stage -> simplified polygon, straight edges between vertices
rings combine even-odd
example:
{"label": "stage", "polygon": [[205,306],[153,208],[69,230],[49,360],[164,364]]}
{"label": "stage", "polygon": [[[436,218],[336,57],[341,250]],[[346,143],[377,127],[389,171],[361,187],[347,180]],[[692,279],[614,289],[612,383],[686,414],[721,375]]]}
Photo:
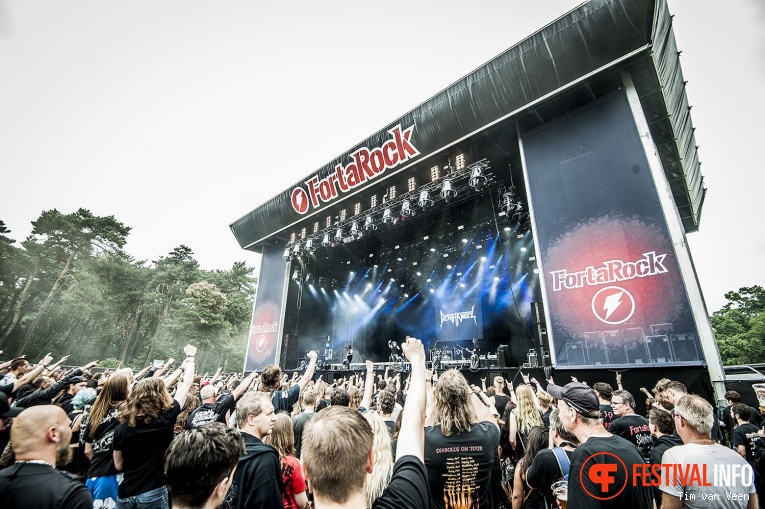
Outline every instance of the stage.
{"label": "stage", "polygon": [[323,367],[340,369],[348,347],[357,359],[369,359],[379,364],[390,359],[389,342],[416,336],[445,363],[473,376],[465,351],[478,351],[485,359],[473,368],[488,375],[495,369],[536,364],[554,373],[592,373],[603,379],[612,370],[653,373],[713,382],[717,401],[722,400],[724,374],[685,235],[698,229],[705,192],[683,78],[666,1],[591,0],[551,23],[360,142],[230,225],[241,247],[261,253],[262,259],[245,363],[246,372],[275,362],[287,369],[299,366],[307,350],[318,351]]}

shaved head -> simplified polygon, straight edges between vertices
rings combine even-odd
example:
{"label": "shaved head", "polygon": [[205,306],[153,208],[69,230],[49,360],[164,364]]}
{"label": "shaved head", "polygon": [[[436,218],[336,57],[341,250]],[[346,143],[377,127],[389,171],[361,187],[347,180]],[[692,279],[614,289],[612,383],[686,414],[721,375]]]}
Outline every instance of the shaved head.
{"label": "shaved head", "polygon": [[11,438],[15,455],[17,460],[28,460],[35,459],[47,461],[59,465],[67,464],[71,457],[71,450],[69,446],[71,436],[70,421],[65,412],[60,407],[52,405],[39,405],[25,410],[15,418],[11,431]]}

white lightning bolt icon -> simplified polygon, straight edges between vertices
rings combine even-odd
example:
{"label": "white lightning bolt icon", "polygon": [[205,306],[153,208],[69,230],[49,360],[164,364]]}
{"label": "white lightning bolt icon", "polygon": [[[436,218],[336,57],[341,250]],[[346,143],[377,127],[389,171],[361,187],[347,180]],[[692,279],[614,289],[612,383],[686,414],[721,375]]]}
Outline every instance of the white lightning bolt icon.
{"label": "white lightning bolt icon", "polygon": [[301,209],[302,207],[302,203],[304,196],[302,193],[298,193],[296,196],[296,204],[298,209]]}
{"label": "white lightning bolt icon", "polygon": [[609,296],[605,299],[604,303],[603,310],[607,311],[605,318],[607,320],[616,309],[620,306],[622,302],[621,298],[624,292],[625,291],[620,291]]}

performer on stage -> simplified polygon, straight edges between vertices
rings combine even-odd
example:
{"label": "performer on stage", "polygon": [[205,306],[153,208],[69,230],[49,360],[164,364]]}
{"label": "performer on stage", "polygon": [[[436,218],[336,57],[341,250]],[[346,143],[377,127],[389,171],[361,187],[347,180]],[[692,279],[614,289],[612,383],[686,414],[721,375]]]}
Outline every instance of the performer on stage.
{"label": "performer on stage", "polygon": [[479,348],[477,339],[473,339],[470,347],[466,348],[467,351],[471,353],[470,362],[471,368],[475,369],[479,367]]}
{"label": "performer on stage", "polygon": [[388,340],[388,345],[391,351],[390,358],[390,362],[401,362],[403,359],[401,355],[402,351],[401,348],[396,341],[392,340]]}
{"label": "performer on stage", "polygon": [[346,348],[346,360],[345,358],[344,364],[348,366],[349,367],[352,362],[353,356],[353,350],[351,345],[348,345],[344,348]]}

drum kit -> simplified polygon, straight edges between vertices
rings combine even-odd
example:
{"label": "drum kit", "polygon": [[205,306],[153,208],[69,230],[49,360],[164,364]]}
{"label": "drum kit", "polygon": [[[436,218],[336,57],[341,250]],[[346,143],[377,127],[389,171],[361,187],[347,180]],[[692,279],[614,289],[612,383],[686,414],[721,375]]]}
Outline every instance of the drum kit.
{"label": "drum kit", "polygon": [[442,363],[446,362],[455,361],[464,362],[469,360],[471,369],[479,369],[479,355],[465,348],[456,345],[454,346],[440,346],[430,350],[431,356],[431,360],[438,368],[442,367]]}

